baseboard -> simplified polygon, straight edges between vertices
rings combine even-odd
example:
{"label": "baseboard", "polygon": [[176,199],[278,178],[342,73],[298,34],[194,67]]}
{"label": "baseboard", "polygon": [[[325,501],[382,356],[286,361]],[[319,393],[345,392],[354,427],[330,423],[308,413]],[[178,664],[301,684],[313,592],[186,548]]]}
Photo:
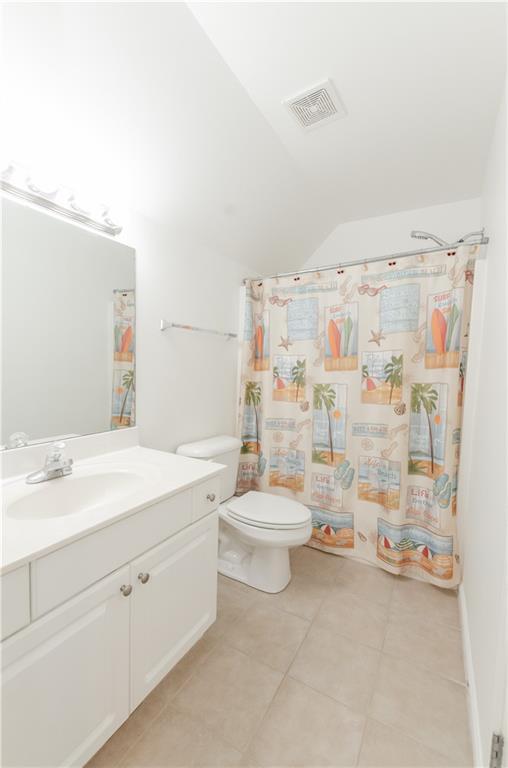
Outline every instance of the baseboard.
{"label": "baseboard", "polygon": [[484,768],[482,759],[481,746],[479,714],[471,646],[467,608],[467,604],[463,585],[461,584],[458,591],[459,597],[459,605],[462,635],[463,652],[465,673],[468,689],[468,712],[473,754],[473,764],[475,768]]}

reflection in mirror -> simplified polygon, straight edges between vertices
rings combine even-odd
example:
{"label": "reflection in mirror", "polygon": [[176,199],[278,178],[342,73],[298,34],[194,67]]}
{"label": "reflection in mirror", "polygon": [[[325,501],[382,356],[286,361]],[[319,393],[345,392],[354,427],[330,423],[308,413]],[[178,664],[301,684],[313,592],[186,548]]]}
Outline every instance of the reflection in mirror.
{"label": "reflection in mirror", "polygon": [[116,429],[135,425],[135,251],[110,237],[96,233],[4,196],[2,202],[2,414],[1,444],[3,448],[12,447]]}

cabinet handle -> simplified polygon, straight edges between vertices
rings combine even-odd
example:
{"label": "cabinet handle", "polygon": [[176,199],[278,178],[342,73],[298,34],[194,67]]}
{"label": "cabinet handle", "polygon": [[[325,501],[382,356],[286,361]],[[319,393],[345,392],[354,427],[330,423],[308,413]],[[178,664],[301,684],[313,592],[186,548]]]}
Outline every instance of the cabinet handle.
{"label": "cabinet handle", "polygon": [[142,584],[146,584],[148,581],[150,577],[150,574],[148,573],[139,573],[138,576],[138,578]]}
{"label": "cabinet handle", "polygon": [[122,585],[120,588],[122,595],[126,597],[130,595],[132,591],[132,586],[130,585]]}
{"label": "cabinet handle", "polygon": [[211,494],[207,494],[207,500],[211,501],[209,502],[214,502],[216,497],[217,496],[213,493],[209,493]]}

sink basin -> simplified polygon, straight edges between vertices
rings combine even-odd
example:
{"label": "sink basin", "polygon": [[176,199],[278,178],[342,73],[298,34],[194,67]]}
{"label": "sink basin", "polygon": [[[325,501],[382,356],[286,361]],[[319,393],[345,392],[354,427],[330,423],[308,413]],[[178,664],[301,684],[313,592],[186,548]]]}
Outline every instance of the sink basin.
{"label": "sink basin", "polygon": [[32,486],[25,486],[10,498],[8,494],[6,500],[6,516],[17,519],[40,519],[62,517],[84,512],[112,503],[130,495],[141,489],[145,480],[144,476],[129,469],[105,469],[101,471],[79,471],[68,476],[51,480]]}

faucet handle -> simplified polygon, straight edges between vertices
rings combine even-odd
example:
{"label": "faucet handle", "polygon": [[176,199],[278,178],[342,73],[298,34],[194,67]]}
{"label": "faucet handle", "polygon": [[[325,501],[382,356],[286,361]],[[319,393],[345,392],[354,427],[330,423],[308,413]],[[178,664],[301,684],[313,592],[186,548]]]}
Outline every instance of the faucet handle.
{"label": "faucet handle", "polygon": [[47,455],[46,459],[46,463],[50,463],[57,462],[62,460],[65,452],[66,447],[66,443],[62,441],[57,441],[52,444],[49,449]]}
{"label": "faucet handle", "polygon": [[19,431],[21,432],[16,432],[10,435],[8,439],[8,448],[15,448],[24,447],[28,445],[28,436],[25,432]]}

